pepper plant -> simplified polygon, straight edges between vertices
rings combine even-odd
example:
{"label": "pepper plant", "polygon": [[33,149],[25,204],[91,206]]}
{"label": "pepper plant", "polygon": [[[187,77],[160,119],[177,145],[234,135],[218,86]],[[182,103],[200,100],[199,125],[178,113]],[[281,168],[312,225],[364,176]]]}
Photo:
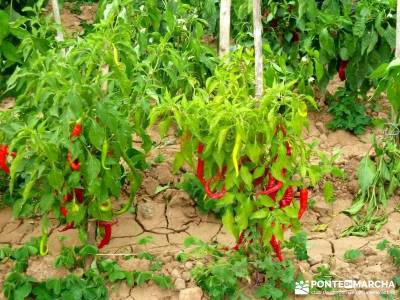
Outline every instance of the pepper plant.
{"label": "pepper plant", "polygon": [[[6,2],[3,7],[0,1],[0,92],[3,93],[6,87],[6,81],[16,68],[31,58],[31,55],[36,55],[45,53],[54,42],[53,38],[55,34],[54,26],[49,22],[50,17],[40,17],[41,11],[44,0],[39,0],[34,5],[33,1],[10,1],[15,6],[11,6]],[[18,12],[14,10],[16,4],[21,10],[21,6],[24,7],[24,13],[30,16],[20,15],[21,11],[16,8]],[[33,6],[25,6],[29,4]],[[20,51],[23,47],[24,51]]]}
{"label": "pepper plant", "polygon": [[[99,21],[83,39],[71,39],[58,44],[50,44],[45,55],[37,55],[37,50],[31,46],[32,37],[21,42],[20,53],[31,53],[31,59],[21,68],[17,69],[8,81],[8,90],[17,92],[16,106],[0,116],[1,172],[9,175],[7,198],[12,205],[14,217],[28,217],[34,215],[46,215],[50,212],[67,224],[62,231],[77,227],[85,238],[87,220],[97,220],[97,225],[104,234],[104,239],[97,245],[100,249],[110,241],[112,225],[116,222],[115,217],[131,208],[137,190],[141,182],[140,170],[146,167],[145,154],[151,147],[151,142],[145,131],[150,103],[162,101],[158,96],[167,87],[173,94],[180,93],[190,94],[193,86],[201,83],[213,66],[213,51],[200,44],[202,33],[202,21],[191,12],[191,8],[172,1],[161,5],[157,2],[116,0],[101,4]],[[42,252],[46,254],[47,224],[45,216],[43,226]],[[132,134],[142,138],[142,149],[135,149],[132,145]],[[129,200],[124,203],[119,202],[126,185],[130,186]],[[177,68],[171,69],[171,60]],[[182,23],[178,17],[188,19]]]}
{"label": "pepper plant", "polygon": [[[307,187],[316,185],[323,174],[331,172],[338,173],[338,169],[332,169],[329,165],[309,162],[314,150],[300,137],[307,124],[307,105],[315,106],[314,100],[310,96],[298,95],[290,90],[296,82],[285,84],[276,84],[265,90],[265,96],[257,102],[252,96],[254,93],[252,81],[254,72],[252,51],[241,48],[230,56],[228,60],[217,68],[214,76],[208,79],[205,89],[198,88],[190,101],[183,96],[171,97],[167,94],[163,103],[152,111],[151,124],[161,119],[158,125],[161,135],[165,134],[170,124],[175,121],[181,134],[181,151],[176,155],[174,166],[176,171],[186,162],[196,169],[196,175],[203,186],[208,197],[216,201],[216,206],[224,210],[222,220],[225,227],[234,235],[238,242],[234,248],[238,249],[245,239],[252,240],[251,228],[261,230],[261,241],[264,246],[271,244],[280,260],[282,260],[278,241],[282,241],[285,227],[297,232],[301,226],[299,221],[307,206]],[[292,200],[299,192],[300,204]]]}
{"label": "pepper plant", "polygon": [[[59,48],[49,49],[46,56],[38,56],[30,61],[25,67],[17,70],[8,81],[8,87],[19,92],[14,108],[0,115],[1,163],[2,170],[9,175],[9,187],[14,217],[29,217],[33,215],[42,215],[44,220],[42,233],[41,252],[45,255],[47,236],[46,215],[51,212],[58,218],[69,225],[64,230],[74,227],[82,229],[81,233],[85,236],[87,220],[97,220],[97,225],[105,229],[105,240],[99,243],[99,248],[103,247],[109,240],[114,217],[130,210],[142,178],[137,170],[144,167],[144,154],[152,145],[142,126],[142,118],[143,110],[139,105],[135,106],[131,95],[135,87],[128,71],[136,62],[136,57],[126,50],[130,48],[130,37],[124,29],[127,23],[122,20],[115,23],[116,19],[105,19],[98,26],[96,31],[89,35],[83,40],[65,42],[62,46],[66,47],[65,56]],[[132,146],[132,134],[136,134],[142,138],[142,152]],[[130,186],[129,198],[124,204],[119,200],[123,195],[123,188],[127,182]],[[104,64],[110,69],[108,75],[103,72]]]}
{"label": "pepper plant", "polygon": [[374,136],[371,151],[374,150],[375,154],[372,160],[369,153],[363,158],[359,165],[357,173],[360,188],[351,207],[344,212],[353,217],[355,224],[344,231],[342,235],[349,235],[366,236],[371,232],[379,230],[387,221],[386,209],[389,201],[395,192],[400,186],[400,166],[399,159],[400,155],[399,144],[400,93],[398,85],[400,78],[400,59],[396,58],[389,64],[383,64],[372,74],[371,79],[379,81],[378,87],[375,92],[375,96],[380,96],[381,92],[386,92],[387,96],[392,108],[388,124],[382,124],[383,135],[379,138]]}

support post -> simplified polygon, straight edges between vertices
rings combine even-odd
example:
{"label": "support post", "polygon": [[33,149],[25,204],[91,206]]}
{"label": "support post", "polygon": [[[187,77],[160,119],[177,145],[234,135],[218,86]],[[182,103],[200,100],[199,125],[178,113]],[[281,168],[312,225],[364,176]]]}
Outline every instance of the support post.
{"label": "support post", "polygon": [[397,6],[396,23],[396,47],[395,54],[396,58],[400,58],[400,0],[397,0]]}
{"label": "support post", "polygon": [[255,62],[255,98],[260,99],[263,95],[263,64],[262,41],[262,30],[261,7],[261,0],[253,0],[253,16],[254,40]]}
{"label": "support post", "polygon": [[[57,24],[61,27],[61,20],[59,7],[58,0],[51,0],[51,4],[53,12],[53,16],[56,23]],[[56,39],[58,41],[62,41],[64,40],[64,36],[63,33],[60,28],[57,28],[57,32]]]}
{"label": "support post", "polygon": [[230,45],[230,16],[231,4],[231,0],[221,0],[220,5],[220,26],[219,47],[219,56],[222,57],[226,55],[229,51]]}

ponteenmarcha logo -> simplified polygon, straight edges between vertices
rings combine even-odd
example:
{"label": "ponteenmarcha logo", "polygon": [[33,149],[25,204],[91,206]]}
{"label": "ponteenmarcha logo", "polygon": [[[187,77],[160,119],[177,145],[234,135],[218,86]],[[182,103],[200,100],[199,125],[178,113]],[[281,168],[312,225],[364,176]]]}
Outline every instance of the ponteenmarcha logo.
{"label": "ponteenmarcha logo", "polygon": [[295,295],[308,295],[310,292],[310,286],[308,281],[300,281],[295,283]]}

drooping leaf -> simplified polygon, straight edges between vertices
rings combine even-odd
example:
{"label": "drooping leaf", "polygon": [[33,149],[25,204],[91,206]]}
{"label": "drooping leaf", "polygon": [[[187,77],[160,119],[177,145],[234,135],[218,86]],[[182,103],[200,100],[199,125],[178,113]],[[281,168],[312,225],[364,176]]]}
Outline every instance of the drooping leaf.
{"label": "drooping leaf", "polygon": [[365,156],[361,161],[358,167],[357,171],[357,175],[360,187],[363,192],[366,192],[368,189],[372,184],[376,175],[376,167],[375,165],[368,156]]}

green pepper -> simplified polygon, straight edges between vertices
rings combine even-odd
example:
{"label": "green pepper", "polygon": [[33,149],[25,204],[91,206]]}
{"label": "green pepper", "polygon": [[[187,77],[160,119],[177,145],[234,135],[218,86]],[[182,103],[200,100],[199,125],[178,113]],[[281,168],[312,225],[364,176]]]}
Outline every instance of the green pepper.
{"label": "green pepper", "polygon": [[47,234],[42,234],[42,236],[40,242],[39,251],[41,256],[46,256],[48,253],[48,249],[49,251],[47,241],[48,239]]}
{"label": "green pepper", "polygon": [[112,208],[112,204],[111,200],[108,199],[108,200],[100,205],[100,210],[103,212],[107,212],[111,210]]}
{"label": "green pepper", "polygon": [[107,170],[111,169],[106,166],[106,160],[108,153],[108,142],[105,138],[102,148],[101,158],[101,162],[103,169]]}

